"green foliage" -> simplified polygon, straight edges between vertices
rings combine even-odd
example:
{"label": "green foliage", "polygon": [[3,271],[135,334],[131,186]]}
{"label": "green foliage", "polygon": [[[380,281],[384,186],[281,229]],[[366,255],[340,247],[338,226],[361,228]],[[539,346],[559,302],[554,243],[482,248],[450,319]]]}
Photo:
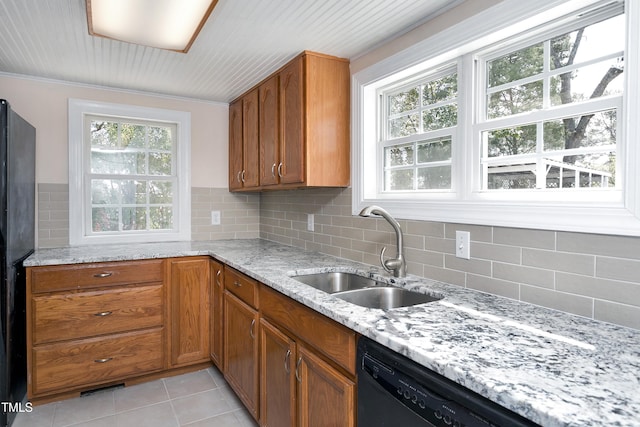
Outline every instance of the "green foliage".
{"label": "green foliage", "polygon": [[[173,142],[172,127],[113,121],[92,120],[90,125],[91,157],[91,170],[92,174],[112,175],[115,179],[93,179],[91,185],[93,210],[92,215],[92,231],[97,232],[109,232],[157,229],[171,229],[173,225],[173,215],[171,207],[173,200],[173,182],[166,179],[173,174]],[[142,177],[165,177],[166,180],[127,179],[119,179],[130,175]]]}
{"label": "green foliage", "polygon": [[[604,68],[606,61],[592,65],[564,70],[575,65],[580,52],[585,37],[607,37],[604,32],[592,29],[600,23],[549,39],[549,69],[561,71],[548,80],[547,96],[545,95],[543,75],[545,60],[544,43],[537,43],[488,62],[486,71],[487,85],[490,91],[487,101],[487,115],[489,119],[514,115],[544,108],[545,96],[549,98],[546,105],[562,105],[606,95],[609,84],[623,72],[622,59]],[[542,138],[544,153],[584,147],[616,145],[616,110],[612,110],[542,122]],[[539,137],[537,124],[530,124],[495,130],[485,133],[489,157],[509,156],[536,152]],[[488,188],[536,188],[536,181],[534,172],[501,172],[497,166],[489,176]],[[560,159],[564,163],[593,170],[615,173],[615,153],[604,153],[585,155],[566,155]],[[586,171],[587,178],[580,176],[581,185],[598,186],[601,182],[592,182]],[[603,53],[583,52],[581,60],[596,59]],[[573,86],[576,79],[581,76],[580,87],[587,93],[579,93]],[[557,188],[571,186],[564,183],[548,183],[547,187]],[[553,175],[554,168],[550,167],[548,177]],[[610,186],[615,180],[615,176],[609,179]],[[600,75],[594,74],[594,70],[602,70]],[[571,167],[563,171],[568,175]],[[523,82],[527,77],[534,81]],[[559,168],[556,177],[562,172]],[[585,89],[585,83],[591,86]]]}

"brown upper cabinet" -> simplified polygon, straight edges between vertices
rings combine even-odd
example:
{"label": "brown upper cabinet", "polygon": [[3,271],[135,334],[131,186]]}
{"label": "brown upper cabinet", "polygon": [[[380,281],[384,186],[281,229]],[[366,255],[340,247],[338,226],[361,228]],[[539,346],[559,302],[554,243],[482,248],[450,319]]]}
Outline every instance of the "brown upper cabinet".
{"label": "brown upper cabinet", "polygon": [[258,89],[248,93],[230,105],[229,126],[229,187],[230,191],[246,189],[252,189],[258,186],[259,181],[258,176],[259,171],[258,154],[259,147],[258,122]]}
{"label": "brown upper cabinet", "polygon": [[229,191],[249,191],[309,187],[347,187],[350,179],[349,68],[348,60],[305,51],[257,86],[230,104]]}

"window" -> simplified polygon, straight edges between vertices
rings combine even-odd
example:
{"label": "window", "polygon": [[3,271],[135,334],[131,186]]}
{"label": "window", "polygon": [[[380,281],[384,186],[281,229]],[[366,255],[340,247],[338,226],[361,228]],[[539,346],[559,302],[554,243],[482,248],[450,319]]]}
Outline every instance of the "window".
{"label": "window", "polygon": [[640,235],[640,216],[637,166],[638,150],[632,142],[640,130],[635,120],[624,120],[638,115],[638,84],[627,78],[638,71],[638,38],[633,36],[640,21],[640,11],[630,2],[540,0],[534,4],[507,0],[354,75],[353,118],[353,213],[372,202],[381,205],[400,218],[521,227]]}
{"label": "window", "polygon": [[189,151],[189,114],[173,111],[70,100],[70,244],[109,242],[185,240],[190,238],[188,155]]}
{"label": "window", "polygon": [[385,91],[382,100],[384,105],[383,124],[384,128],[381,146],[384,153],[384,191],[429,190],[451,189],[451,153],[454,129],[457,124],[457,73],[454,68],[438,75],[430,75],[397,90]]}
{"label": "window", "polygon": [[617,153],[618,118],[622,109],[625,31],[624,15],[619,14],[593,23],[586,21],[576,21],[574,30],[533,42],[523,47],[502,49],[492,54],[479,55],[479,67],[483,104],[477,129],[482,146],[481,162],[482,168],[481,188],[489,190],[538,189],[573,190],[586,189],[616,189]]}

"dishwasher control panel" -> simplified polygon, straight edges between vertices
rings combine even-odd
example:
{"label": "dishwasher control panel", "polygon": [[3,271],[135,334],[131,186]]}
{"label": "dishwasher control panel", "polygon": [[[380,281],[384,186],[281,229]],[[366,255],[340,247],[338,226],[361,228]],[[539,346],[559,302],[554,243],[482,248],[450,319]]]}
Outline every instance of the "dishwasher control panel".
{"label": "dishwasher control panel", "polygon": [[539,427],[539,425],[506,408],[387,347],[362,335],[358,341],[357,355],[358,427],[395,427],[399,426],[454,427]]}
{"label": "dishwasher control panel", "polygon": [[488,427],[496,425],[455,402],[448,400],[419,382],[415,379],[397,369],[386,364],[368,354],[364,354],[362,361],[362,369],[392,396],[432,425],[438,427],[442,426],[465,427]]}

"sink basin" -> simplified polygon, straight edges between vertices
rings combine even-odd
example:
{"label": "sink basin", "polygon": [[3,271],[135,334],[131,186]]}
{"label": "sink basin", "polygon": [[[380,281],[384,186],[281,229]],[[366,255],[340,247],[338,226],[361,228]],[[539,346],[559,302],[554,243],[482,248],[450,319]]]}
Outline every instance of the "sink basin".
{"label": "sink basin", "polygon": [[370,308],[389,309],[411,306],[419,304],[433,302],[443,298],[415,292],[402,288],[386,286],[387,287],[380,287],[354,290],[346,291],[335,294],[336,297],[357,305]]}
{"label": "sink basin", "polygon": [[342,272],[324,272],[305,275],[293,276],[294,279],[320,290],[329,293],[333,293],[379,286],[386,286],[386,284],[375,280],[352,273]]}
{"label": "sink basin", "polygon": [[390,309],[409,306],[436,301],[443,298],[429,295],[390,285],[370,278],[347,272],[325,272],[294,276],[292,278],[315,288],[331,294],[345,301],[368,308]]}

